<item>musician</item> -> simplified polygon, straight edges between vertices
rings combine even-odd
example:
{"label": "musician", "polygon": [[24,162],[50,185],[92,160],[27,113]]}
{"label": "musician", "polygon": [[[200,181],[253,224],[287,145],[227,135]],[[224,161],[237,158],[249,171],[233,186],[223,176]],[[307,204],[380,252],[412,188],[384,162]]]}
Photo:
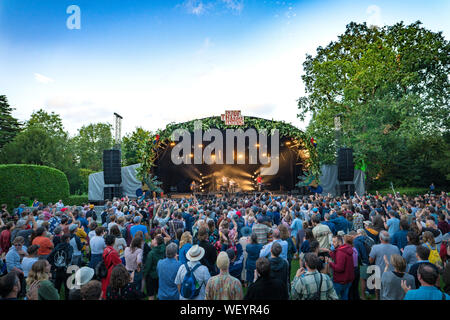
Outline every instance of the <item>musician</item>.
{"label": "musician", "polygon": [[229,185],[230,192],[234,193],[235,191],[235,182],[232,178],[231,180],[230,178]]}
{"label": "musician", "polygon": [[257,178],[258,191],[260,192],[261,191],[262,183],[262,177],[259,175]]}
{"label": "musician", "polygon": [[193,180],[190,187],[191,191],[196,192],[198,188],[197,185],[194,180]]}

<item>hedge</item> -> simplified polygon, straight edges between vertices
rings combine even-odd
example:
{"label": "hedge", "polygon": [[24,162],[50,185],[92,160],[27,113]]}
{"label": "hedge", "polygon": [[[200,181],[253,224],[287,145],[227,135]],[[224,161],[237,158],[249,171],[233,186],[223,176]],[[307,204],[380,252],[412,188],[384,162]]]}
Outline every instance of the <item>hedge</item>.
{"label": "hedge", "polygon": [[63,202],[69,199],[69,184],[66,175],[59,170],[45,166],[22,164],[11,164],[7,165],[0,165],[0,203],[6,203],[10,211],[20,204],[30,205],[35,198],[46,204],[50,202],[54,203],[61,199]]}
{"label": "hedge", "polygon": [[68,199],[64,204],[65,205],[71,206],[75,205],[80,206],[83,204],[87,204],[89,203],[87,194],[83,194],[85,195],[70,195]]}
{"label": "hedge", "polygon": [[[398,188],[394,188],[395,192],[399,192],[401,195],[405,195],[409,197],[414,197],[418,195],[423,195],[429,192],[429,188],[424,188],[404,187],[400,187]],[[393,194],[393,193],[392,189],[387,188],[385,189],[378,190],[378,192],[382,195]],[[369,192],[370,194],[374,195],[376,194],[376,190],[370,190]]]}

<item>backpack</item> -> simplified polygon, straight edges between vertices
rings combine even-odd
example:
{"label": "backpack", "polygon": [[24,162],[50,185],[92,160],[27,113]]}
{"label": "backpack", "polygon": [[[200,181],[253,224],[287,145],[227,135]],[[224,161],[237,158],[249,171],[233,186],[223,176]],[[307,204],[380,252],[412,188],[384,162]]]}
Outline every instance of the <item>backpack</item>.
{"label": "backpack", "polygon": [[199,295],[202,285],[199,285],[199,284],[194,275],[195,270],[202,265],[199,263],[191,270],[188,266],[186,262],[184,265],[187,271],[185,276],[181,285],[181,296],[185,298],[186,299],[193,299],[197,297]]}
{"label": "backpack", "polygon": [[[320,280],[317,291],[310,297],[305,299],[306,300],[321,300],[321,291],[322,281],[323,277],[321,273],[319,273],[320,275]],[[317,282],[316,283],[317,285]]]}
{"label": "backpack", "polygon": [[430,254],[428,260],[432,263],[439,267],[442,267],[442,261],[437,249],[437,245],[433,250],[431,247],[428,243],[424,244],[430,249]]}
{"label": "backpack", "polygon": [[375,243],[375,242],[371,237],[367,236],[364,237],[364,241],[363,243],[366,250],[367,255],[369,256],[372,248]]}

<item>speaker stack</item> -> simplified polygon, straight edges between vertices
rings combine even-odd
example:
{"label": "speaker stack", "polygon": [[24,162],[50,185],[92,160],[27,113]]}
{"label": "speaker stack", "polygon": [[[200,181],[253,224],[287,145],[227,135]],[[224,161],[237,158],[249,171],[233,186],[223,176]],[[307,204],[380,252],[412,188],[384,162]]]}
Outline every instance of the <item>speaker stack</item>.
{"label": "speaker stack", "polygon": [[116,185],[111,187],[104,187],[104,200],[108,199],[110,200],[116,197],[122,197],[122,189],[119,185],[122,183],[121,170],[121,151],[114,149],[112,150],[103,150],[103,163],[104,181],[105,185]]}
{"label": "speaker stack", "polygon": [[353,153],[353,149],[349,148],[340,148],[338,152],[338,194],[341,195],[345,194],[348,197],[355,193],[355,187],[353,182],[354,178],[354,168]]}

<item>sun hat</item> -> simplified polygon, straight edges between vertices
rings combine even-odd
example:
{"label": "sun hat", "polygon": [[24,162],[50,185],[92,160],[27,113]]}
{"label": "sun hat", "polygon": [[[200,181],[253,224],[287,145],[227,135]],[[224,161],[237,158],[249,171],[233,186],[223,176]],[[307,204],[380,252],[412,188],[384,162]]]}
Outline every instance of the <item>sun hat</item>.
{"label": "sun hat", "polygon": [[202,259],[205,253],[205,249],[197,245],[195,245],[191,247],[186,254],[186,257],[188,260],[193,262],[198,261]]}
{"label": "sun hat", "polygon": [[71,224],[69,227],[69,231],[71,232],[75,231],[78,227],[78,225],[76,224]]}
{"label": "sun hat", "polygon": [[95,272],[94,269],[85,266],[76,271],[75,276],[75,280],[77,285],[81,286],[84,285],[90,281],[93,277]]}

